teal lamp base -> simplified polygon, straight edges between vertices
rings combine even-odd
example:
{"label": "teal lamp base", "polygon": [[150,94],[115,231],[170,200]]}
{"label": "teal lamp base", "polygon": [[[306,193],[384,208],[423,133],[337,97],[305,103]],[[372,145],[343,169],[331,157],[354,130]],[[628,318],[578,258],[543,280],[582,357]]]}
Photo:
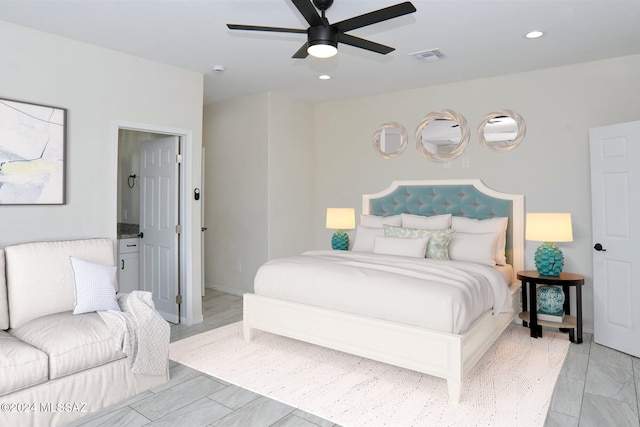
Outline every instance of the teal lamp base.
{"label": "teal lamp base", "polygon": [[337,230],[333,235],[331,241],[333,251],[334,250],[348,250],[349,246],[349,237],[346,232],[342,230]]}
{"label": "teal lamp base", "polygon": [[562,270],[564,265],[564,259],[562,251],[553,243],[549,242],[545,242],[540,246],[538,247],[535,253],[535,263],[538,273],[543,276],[558,276]]}

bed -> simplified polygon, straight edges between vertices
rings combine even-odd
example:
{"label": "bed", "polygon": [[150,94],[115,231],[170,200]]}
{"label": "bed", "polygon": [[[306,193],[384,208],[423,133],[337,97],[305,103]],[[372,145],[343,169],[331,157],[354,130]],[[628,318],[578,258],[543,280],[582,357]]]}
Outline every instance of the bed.
{"label": "bed", "polygon": [[[415,259],[384,251],[370,255],[356,250],[362,243],[360,227],[352,251],[317,251],[264,264],[256,275],[255,294],[244,294],[243,332],[246,340],[251,340],[254,330],[264,331],[327,347],[446,379],[450,401],[461,401],[463,378],[493,344],[520,311],[519,287],[514,273],[523,269],[523,224],[524,196],[501,193],[487,187],[479,180],[449,180],[444,181],[394,181],[389,188],[376,194],[364,195],[361,220],[387,222],[400,216],[406,221],[437,220],[450,214],[460,228],[464,221],[476,223],[493,219],[504,219],[503,267],[476,267],[474,262],[425,260],[417,267]],[[480,287],[492,286],[491,281],[503,281],[504,295],[494,295],[487,305],[476,307],[473,315],[460,315],[460,310],[441,303],[452,299],[447,294],[421,300],[416,297],[405,297],[405,306],[427,304],[429,299],[435,299],[434,305],[447,306],[443,312],[433,316],[435,323],[425,323],[410,314],[401,317],[385,314],[383,304],[372,301],[398,301],[382,290],[388,270],[409,271],[406,287],[415,286],[431,268],[451,269],[463,266],[460,277],[472,284],[454,291],[476,302]],[[313,292],[325,286],[328,295],[347,291],[330,288],[339,280],[332,275],[354,264],[372,266],[370,258],[377,258],[382,277],[363,274],[364,282],[358,286],[356,273],[347,280],[356,287],[352,294],[341,293],[340,303],[322,303],[319,292],[306,299],[297,297],[295,291],[283,293],[276,288],[298,289],[299,284],[309,282],[307,287]],[[387,234],[408,229],[385,223],[384,230]],[[275,283],[276,292],[267,291],[265,276]],[[299,272],[282,273],[282,262]],[[376,245],[399,240],[376,237]],[[458,277],[446,272],[446,278],[456,281]],[[378,292],[378,286],[381,293],[375,298],[369,295]],[[436,242],[432,235],[424,240]],[[349,300],[355,302],[357,307],[348,305]],[[368,298],[358,298],[364,291]],[[362,311],[363,300],[368,311]],[[394,286],[391,292],[401,292]],[[425,312],[431,313],[434,309],[429,307]]]}

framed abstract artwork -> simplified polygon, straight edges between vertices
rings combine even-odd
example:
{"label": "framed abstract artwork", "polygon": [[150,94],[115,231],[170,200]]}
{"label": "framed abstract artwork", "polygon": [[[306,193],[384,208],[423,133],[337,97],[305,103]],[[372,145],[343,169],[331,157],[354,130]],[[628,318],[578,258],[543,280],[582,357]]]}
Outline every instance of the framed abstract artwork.
{"label": "framed abstract artwork", "polygon": [[52,205],[65,203],[65,175],[66,127],[67,109],[0,98],[0,205],[30,205],[35,204]]}

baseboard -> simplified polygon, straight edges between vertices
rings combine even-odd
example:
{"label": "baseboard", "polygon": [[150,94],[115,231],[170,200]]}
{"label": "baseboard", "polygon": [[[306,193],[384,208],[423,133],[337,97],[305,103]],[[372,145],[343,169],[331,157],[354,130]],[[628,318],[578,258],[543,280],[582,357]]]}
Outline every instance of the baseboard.
{"label": "baseboard", "polygon": [[189,326],[201,323],[204,321],[204,318],[201,314],[200,316],[190,320],[192,320],[191,324],[187,322],[187,318],[185,316],[181,316],[180,319],[180,324],[184,325],[185,326]]}
{"label": "baseboard", "polygon": [[208,284],[204,287],[207,289],[210,289],[230,294],[232,295],[241,296],[249,291],[244,290],[232,287],[228,287],[221,285]]}

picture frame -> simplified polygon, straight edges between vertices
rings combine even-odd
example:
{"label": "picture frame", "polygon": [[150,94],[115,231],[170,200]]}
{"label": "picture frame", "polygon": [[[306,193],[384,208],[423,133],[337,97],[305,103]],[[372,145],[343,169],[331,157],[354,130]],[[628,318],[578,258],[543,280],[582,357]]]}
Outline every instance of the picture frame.
{"label": "picture frame", "polygon": [[0,98],[0,205],[62,205],[66,203],[66,141],[67,109],[63,108],[9,99]]}

